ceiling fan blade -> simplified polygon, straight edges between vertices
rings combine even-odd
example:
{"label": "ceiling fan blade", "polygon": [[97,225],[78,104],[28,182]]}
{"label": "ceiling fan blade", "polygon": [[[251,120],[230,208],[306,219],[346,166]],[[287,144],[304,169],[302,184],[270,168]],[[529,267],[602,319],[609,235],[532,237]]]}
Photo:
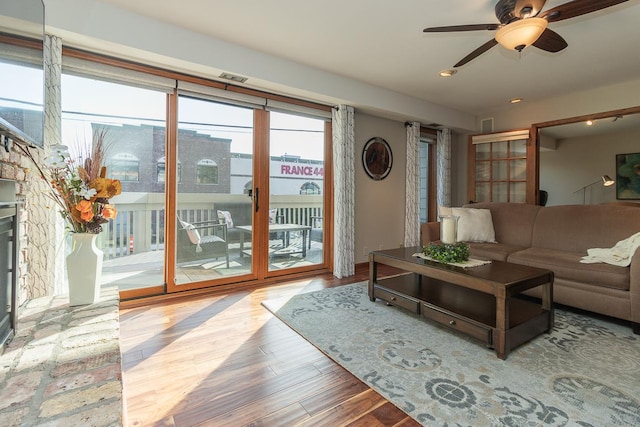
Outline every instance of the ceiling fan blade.
{"label": "ceiling fan blade", "polygon": [[539,15],[541,16],[539,17],[546,18],[548,22],[555,22],[579,16],[590,13],[623,3],[629,0],[574,0],[569,2],[548,10]]}
{"label": "ceiling fan blade", "polygon": [[513,13],[515,17],[522,18],[528,18],[537,16],[545,5],[546,0],[517,0],[515,6]]}
{"label": "ceiling fan blade", "polygon": [[490,40],[466,56],[464,58],[454,65],[454,69],[461,66],[464,65],[482,54],[490,49],[498,43],[495,38]]}
{"label": "ceiling fan blade", "polygon": [[489,30],[495,30],[499,28],[501,24],[481,24],[459,25],[449,26],[435,27],[425,28],[422,32],[449,32],[466,31]]}
{"label": "ceiling fan blade", "polygon": [[544,51],[555,53],[565,49],[568,45],[564,38],[554,31],[546,28],[539,38],[532,45]]}

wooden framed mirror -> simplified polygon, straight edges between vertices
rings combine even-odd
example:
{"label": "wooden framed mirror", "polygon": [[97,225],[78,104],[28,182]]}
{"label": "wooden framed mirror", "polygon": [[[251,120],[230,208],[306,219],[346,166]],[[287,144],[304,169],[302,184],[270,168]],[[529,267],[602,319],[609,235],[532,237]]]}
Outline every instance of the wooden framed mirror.
{"label": "wooden framed mirror", "polygon": [[[536,188],[539,204],[546,195],[546,205],[553,205],[619,203],[627,203],[628,198],[622,197],[621,187],[628,183],[622,175],[618,180],[616,157],[622,154],[640,153],[640,106],[633,107],[532,124],[532,134],[536,139],[536,147],[538,152],[536,170]],[[614,185],[606,187],[600,183],[604,174],[616,181]]]}

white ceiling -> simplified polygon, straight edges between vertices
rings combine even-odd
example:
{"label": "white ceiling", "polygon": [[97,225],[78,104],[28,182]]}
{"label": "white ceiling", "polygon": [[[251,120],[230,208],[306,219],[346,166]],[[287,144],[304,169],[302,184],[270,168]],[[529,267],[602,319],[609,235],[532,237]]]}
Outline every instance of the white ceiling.
{"label": "white ceiling", "polygon": [[[553,55],[530,46],[520,54],[497,46],[459,69],[453,78],[442,78],[438,74],[493,37],[494,30],[459,33],[422,33],[424,27],[465,24],[498,23],[493,10],[497,0],[402,0],[396,1],[346,0],[327,0],[320,2],[293,0],[252,1],[222,0],[102,0],[115,6],[174,25],[263,52],[475,115],[503,109],[510,98],[521,97],[527,102],[636,79],[640,76],[640,0],[633,0],[598,12],[549,24],[550,28],[562,35],[569,44],[567,49]],[[545,10],[563,4],[567,0],[547,0]]]}

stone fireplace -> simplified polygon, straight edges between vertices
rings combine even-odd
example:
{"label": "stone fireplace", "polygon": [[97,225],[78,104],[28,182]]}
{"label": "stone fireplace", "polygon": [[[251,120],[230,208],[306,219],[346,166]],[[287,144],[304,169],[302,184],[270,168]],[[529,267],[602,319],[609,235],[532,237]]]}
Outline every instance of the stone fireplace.
{"label": "stone fireplace", "polygon": [[[64,254],[64,247],[61,237],[56,236],[63,236],[62,227],[57,220],[58,214],[46,194],[46,184],[36,173],[31,160],[22,153],[16,142],[10,141],[5,145],[3,136],[3,142],[0,146],[0,179],[12,181],[13,199],[21,204],[18,219],[18,244],[20,249],[17,270],[17,290],[16,295],[18,307],[28,300],[63,292],[64,276],[63,264],[61,260]],[[38,162],[44,155],[42,149],[30,148],[31,153]]]}
{"label": "stone fireplace", "polygon": [[[7,190],[0,190],[0,200],[14,198],[19,203],[0,203],[0,247],[13,245],[16,234],[19,245],[19,254],[6,270],[15,273],[17,291],[11,308],[16,314],[12,339],[0,350],[0,365],[4,368],[0,380],[0,425],[127,425],[123,408],[123,395],[119,339],[118,288],[103,288],[101,300],[97,303],[85,306],[70,307],[64,286],[64,235],[59,213],[46,195],[47,188],[42,179],[34,173],[30,158],[20,154],[20,147],[10,145],[8,151],[0,144],[0,177],[0,188],[7,184]],[[10,236],[2,237],[4,208],[11,204],[21,206],[13,211]],[[43,150],[34,149],[31,154],[39,161]],[[6,261],[6,255],[0,252],[0,261]],[[9,273],[0,266],[0,274]]]}
{"label": "stone fireplace", "polygon": [[17,323],[17,300],[16,296],[17,288],[18,243],[18,204],[15,200],[15,181],[0,179],[0,355],[4,350],[5,343],[9,342],[14,336]]}

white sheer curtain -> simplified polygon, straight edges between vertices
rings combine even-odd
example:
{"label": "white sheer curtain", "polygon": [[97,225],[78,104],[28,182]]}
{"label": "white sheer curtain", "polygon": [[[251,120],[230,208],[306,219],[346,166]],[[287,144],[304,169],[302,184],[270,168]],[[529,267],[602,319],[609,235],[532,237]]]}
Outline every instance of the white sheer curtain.
{"label": "white sheer curtain", "polygon": [[346,105],[341,105],[333,110],[332,121],[333,146],[334,180],[334,275],[338,278],[354,275],[355,271],[355,222],[354,218],[355,202],[355,143],[354,120],[354,108]]}
{"label": "white sheer curtain", "polygon": [[407,149],[406,158],[406,167],[405,176],[406,182],[405,187],[406,191],[405,224],[404,243],[405,247],[417,246],[420,242],[420,225],[419,221],[420,209],[419,202],[420,198],[419,153],[420,125],[419,121],[406,124],[406,145]]}
{"label": "white sheer curtain", "polygon": [[438,206],[451,206],[451,129],[444,128],[439,130],[437,136],[437,157],[436,161],[437,183],[437,202]]}
{"label": "white sheer curtain", "polygon": [[[64,224],[54,203],[46,197],[42,197],[49,189],[42,179],[34,174],[30,174],[27,197],[30,201],[25,206],[28,218],[29,234],[29,261],[30,293],[29,298],[34,298],[42,296],[63,294],[68,292],[65,279],[64,244],[65,235]],[[44,150],[31,150],[36,160],[42,164],[52,145],[61,144],[61,82],[62,42],[61,38],[46,34],[44,38],[43,48],[44,70]]]}

